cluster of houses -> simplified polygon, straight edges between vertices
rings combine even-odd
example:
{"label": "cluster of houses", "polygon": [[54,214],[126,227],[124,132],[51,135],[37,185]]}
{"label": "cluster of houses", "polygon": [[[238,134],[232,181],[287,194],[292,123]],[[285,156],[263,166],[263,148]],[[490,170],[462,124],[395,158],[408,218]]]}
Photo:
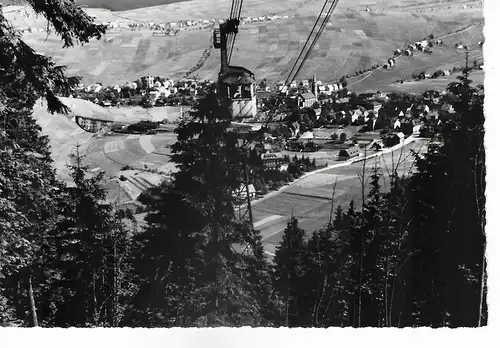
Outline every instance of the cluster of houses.
{"label": "cluster of houses", "polygon": [[[178,81],[164,78],[160,80],[152,76],[147,76],[142,79],[145,83],[138,92],[139,95],[148,97],[149,101],[153,105],[155,105],[159,98],[166,98],[180,94],[195,97],[209,85],[215,81],[197,81],[199,80],[185,78]],[[100,83],[96,83],[88,85],[80,84],[76,90],[78,92],[83,92],[91,94],[94,94],[111,90],[119,94],[123,89],[127,89],[137,91],[139,86],[137,82],[128,82],[121,84],[117,84],[113,86],[102,87],[104,86]],[[108,100],[98,100],[96,97],[95,103],[99,103],[105,106],[110,106],[113,104]]]}
{"label": "cluster of houses", "polygon": [[420,51],[426,53],[431,53],[430,47],[434,45],[442,45],[442,40],[433,40],[435,41],[424,39],[426,40],[419,41],[409,45],[405,50],[398,49],[394,52],[394,56],[400,56],[404,54],[406,56],[412,56],[414,51]]}
{"label": "cluster of houses", "polygon": [[312,79],[299,81],[293,81],[287,85],[282,81],[278,82],[273,86],[262,83],[256,87],[259,95],[263,96],[267,94],[274,93],[280,94],[296,101],[296,104],[301,108],[312,107],[314,103],[318,102],[318,95],[323,94],[329,96],[334,94],[345,88],[345,85],[339,82],[338,83],[326,84],[321,81],[317,80],[315,74]]}
{"label": "cluster of houses", "polygon": [[389,68],[394,66],[395,64],[395,59],[393,58],[389,58],[386,65],[385,63],[383,67],[385,69],[389,69]]}
{"label": "cluster of houses", "polygon": [[[130,20],[122,21],[100,22],[110,29],[128,29],[132,30],[144,28],[154,31],[154,35],[161,36],[163,32],[167,32],[167,35],[174,35],[179,31],[183,31],[195,27],[202,28],[213,27],[214,25],[223,23],[225,19],[214,19],[183,20],[168,22],[139,22]],[[241,24],[259,22],[270,21],[289,18],[289,15],[265,15],[267,16],[251,17],[246,17],[241,20]]]}

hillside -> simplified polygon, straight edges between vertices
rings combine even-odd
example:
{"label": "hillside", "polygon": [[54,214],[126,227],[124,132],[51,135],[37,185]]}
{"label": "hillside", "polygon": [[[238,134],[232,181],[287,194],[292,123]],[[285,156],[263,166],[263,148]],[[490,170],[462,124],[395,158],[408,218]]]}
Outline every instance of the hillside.
{"label": "hillside", "polygon": [[[105,170],[108,177],[114,175],[125,165],[142,167],[146,165],[150,168],[169,170],[173,169],[173,164],[169,163],[170,150],[165,146],[174,142],[176,138],[173,133],[167,133],[155,135],[130,135],[126,134],[109,136],[104,137],[83,131],[74,121],[75,115],[120,121],[136,122],[142,119],[148,119],[154,115],[147,113],[139,113],[132,109],[105,109],[88,101],[71,98],[60,98],[72,110],[68,115],[58,114],[52,114],[47,111],[45,106],[38,102],[34,109],[33,115],[42,129],[42,134],[49,136],[54,167],[57,171],[59,177],[63,180],[69,181],[68,156],[75,151],[77,143],[81,145],[81,154],[85,156],[85,164],[89,165],[91,169]],[[168,108],[172,110],[165,117],[172,119],[176,118],[175,108]],[[165,109],[157,108],[161,111],[165,112]]]}
{"label": "hillside", "polygon": [[100,8],[107,9],[113,11],[123,11],[154,6],[164,5],[176,3],[191,0],[143,0],[139,1],[133,0],[74,0],[79,5],[86,6],[89,8]]}
{"label": "hillside", "polygon": [[[323,82],[335,81],[341,77],[385,63],[395,49],[404,47],[431,34],[437,37],[443,36],[443,46],[434,48],[432,56],[420,53],[412,57],[398,59],[397,66],[389,71],[378,70],[349,80],[349,85],[356,91],[383,89],[397,80],[424,71],[432,72],[443,67],[463,64],[465,52],[454,49],[454,44],[459,42],[471,46],[473,59],[483,56],[477,42],[484,39],[482,31],[484,19],[480,2],[474,1],[409,0],[399,1],[395,7],[393,0],[363,0],[357,4],[341,1],[335,12],[298,78],[309,78],[314,72]],[[146,29],[135,31],[121,29],[109,31],[102,40],[92,42],[86,45],[62,50],[62,44],[57,37],[43,33],[25,34],[23,38],[39,52],[54,57],[57,63],[67,65],[70,73],[82,76],[84,83],[101,82],[108,85],[134,80],[147,74],[166,76],[175,79],[183,77],[186,72],[198,63],[204,51],[210,47],[211,54],[197,74],[202,78],[215,79],[219,68],[219,52],[210,46],[211,32],[207,30],[186,30],[173,37],[153,37],[152,32]],[[242,16],[256,16],[270,13],[293,14],[298,17],[241,25],[231,63],[247,67],[255,72],[257,79],[279,80],[285,78],[308,35],[322,4],[320,0],[277,0],[272,2],[261,0],[245,0]],[[88,9],[89,13],[104,21],[151,21],[162,22],[183,19],[204,19],[225,17],[229,12],[231,3],[227,0],[193,0],[189,1],[116,12],[102,9]],[[19,28],[44,27],[44,19],[27,15],[22,10],[5,14]],[[472,25],[467,31],[456,32]],[[363,11],[369,7],[371,12]]]}
{"label": "hillside", "polygon": [[[430,34],[441,36],[473,24],[479,24],[483,19],[480,9],[433,15],[421,15],[402,12],[389,12],[385,13],[365,12],[357,13],[343,12],[334,14],[317,45],[303,69],[300,78],[309,77],[315,72],[322,81],[331,81],[378,64],[384,64],[393,51]],[[181,78],[187,70],[197,64],[204,50],[208,47],[211,34],[208,30],[188,31],[180,32],[176,37],[153,37],[151,31],[110,31],[102,41],[94,41],[87,45],[61,51],[61,42],[55,37],[41,33],[25,35],[25,40],[38,51],[53,56],[58,63],[68,65],[70,73],[81,75],[86,83],[99,82],[113,84],[133,80],[148,73],[176,78]],[[293,64],[315,20],[312,15],[288,19],[241,26],[233,55],[232,63],[246,67],[254,71],[258,79],[283,79]],[[482,26],[480,25],[463,34],[449,36],[442,47],[430,56],[412,58],[398,63],[398,69],[389,74],[389,84],[397,79],[396,75],[406,77],[416,72],[464,60],[463,53],[454,50],[454,43],[461,41],[465,44],[476,45],[478,41],[483,39]],[[201,78],[215,78],[219,67],[219,53],[212,48],[210,57],[198,73]],[[379,81],[380,76],[376,75],[372,80]],[[372,84],[368,84],[368,88],[377,88]]]}
{"label": "hillside", "polygon": [[[109,10],[114,11],[125,11],[154,6],[165,5],[186,1],[191,1],[189,0],[143,0],[139,1],[129,0],[74,0],[78,5],[85,6],[89,8],[100,8]],[[4,6],[13,5],[24,5],[26,2],[22,0],[4,0],[1,2]]]}
{"label": "hillside", "polygon": [[54,162],[54,166],[62,178],[68,179],[68,168],[66,167],[69,154],[75,151],[77,144],[85,144],[93,135],[84,131],[75,123],[73,113],[79,114],[103,116],[103,114],[108,115],[100,111],[99,107],[90,102],[75,99],[65,98],[61,98],[63,102],[73,111],[66,115],[56,113],[52,114],[47,111],[46,106],[38,102],[35,107],[33,113],[34,117],[42,128],[42,134],[47,135],[50,140],[51,151]]}

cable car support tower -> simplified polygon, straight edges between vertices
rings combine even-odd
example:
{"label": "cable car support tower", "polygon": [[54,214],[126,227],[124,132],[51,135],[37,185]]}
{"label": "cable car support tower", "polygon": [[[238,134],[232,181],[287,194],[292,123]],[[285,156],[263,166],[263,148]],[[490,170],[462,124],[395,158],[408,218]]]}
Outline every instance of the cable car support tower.
{"label": "cable car support tower", "polygon": [[[217,93],[222,102],[228,109],[235,121],[256,116],[256,91],[254,74],[249,70],[243,67],[229,65],[231,60],[236,36],[240,22],[243,0],[232,0],[230,17],[216,28],[213,33],[214,48],[219,49],[221,56],[220,70],[217,85]],[[287,86],[296,78],[313,49],[330,19],[333,12],[337,5],[339,0],[325,0],[324,4],[304,45],[286,79],[283,87]],[[243,132],[240,136],[243,146],[247,151],[251,148],[251,144],[260,141],[263,137],[263,133],[274,116],[283,99],[284,95],[281,90],[274,107],[269,112],[266,119],[262,124],[259,131],[255,133]],[[247,158],[245,154],[242,160],[246,194],[246,201],[247,211],[240,218],[244,218],[248,212],[249,223],[253,225],[253,220],[249,186]]]}

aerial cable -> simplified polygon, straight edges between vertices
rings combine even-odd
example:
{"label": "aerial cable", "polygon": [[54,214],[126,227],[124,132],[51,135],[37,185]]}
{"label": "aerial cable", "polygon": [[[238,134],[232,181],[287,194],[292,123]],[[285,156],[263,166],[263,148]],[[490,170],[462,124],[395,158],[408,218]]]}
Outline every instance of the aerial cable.
{"label": "aerial cable", "polygon": [[315,37],[314,40],[301,64],[293,78],[297,77],[296,76],[300,71],[303,65],[307,59],[314,48],[314,47],[321,35],[326,25],[329,21],[334,10],[338,2],[338,0],[334,0],[334,1],[331,5],[323,21],[319,31],[318,32]]}
{"label": "aerial cable", "polygon": [[307,46],[307,44],[312,36],[317,25],[323,13],[326,6],[330,0],[326,0],[321,10],[319,15],[316,20],[303,47],[296,60],[288,76],[285,81],[285,85],[286,85],[291,81],[289,80],[292,75],[294,70],[298,63]]}
{"label": "aerial cable", "polygon": [[334,0],[329,9],[322,23],[320,28],[306,54],[295,74],[293,76],[292,80],[295,79],[298,74],[309,56],[318,40],[320,37],[333,12],[335,8],[338,3],[338,0]]}
{"label": "aerial cable", "polygon": [[[300,60],[301,57],[305,50],[308,45],[309,40],[310,40],[323,13],[326,7],[330,0],[326,0],[310,32],[308,37],[291,70],[288,76],[285,81],[285,82],[280,92],[281,93],[290,81],[290,77],[297,75],[292,75],[295,68]],[[268,117],[261,128],[262,129],[266,128],[269,123],[274,115],[273,115],[275,110],[270,110]],[[278,107],[282,97],[280,93],[276,102],[275,109]]]}
{"label": "aerial cable", "polygon": [[[234,0],[233,3],[231,14],[231,19],[236,19],[238,22],[240,19],[242,8],[243,0]],[[229,65],[232,56],[236,35],[236,33],[231,33],[228,38],[228,63]]]}
{"label": "aerial cable", "polygon": [[230,18],[233,18],[234,12],[235,4],[237,1],[238,0],[233,0],[232,3],[230,14]]}
{"label": "aerial cable", "polygon": [[[292,75],[293,69],[290,73],[285,83],[280,92],[282,92],[289,82],[289,77],[293,76],[292,80],[294,79],[302,67],[313,48],[320,36],[331,16],[338,3],[338,0],[333,0],[327,13],[317,34],[316,34],[312,44],[309,48],[296,73]],[[271,121],[275,111],[278,107],[283,96],[280,94],[277,99],[274,109],[269,111],[269,115],[261,128],[261,129],[265,129],[269,123]],[[310,35],[311,36],[317,23],[321,17],[325,8],[329,1],[330,0],[326,0],[324,5],[318,18],[315,23]],[[304,46],[303,51],[307,45],[308,38]],[[301,52],[294,67],[300,59]]]}

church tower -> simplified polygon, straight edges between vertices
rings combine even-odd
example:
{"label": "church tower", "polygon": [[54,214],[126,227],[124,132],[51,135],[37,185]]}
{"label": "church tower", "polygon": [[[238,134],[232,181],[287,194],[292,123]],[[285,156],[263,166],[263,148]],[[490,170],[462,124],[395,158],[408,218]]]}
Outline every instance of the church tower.
{"label": "church tower", "polygon": [[311,89],[312,93],[317,97],[317,82],[315,73],[314,73],[312,78]]}

